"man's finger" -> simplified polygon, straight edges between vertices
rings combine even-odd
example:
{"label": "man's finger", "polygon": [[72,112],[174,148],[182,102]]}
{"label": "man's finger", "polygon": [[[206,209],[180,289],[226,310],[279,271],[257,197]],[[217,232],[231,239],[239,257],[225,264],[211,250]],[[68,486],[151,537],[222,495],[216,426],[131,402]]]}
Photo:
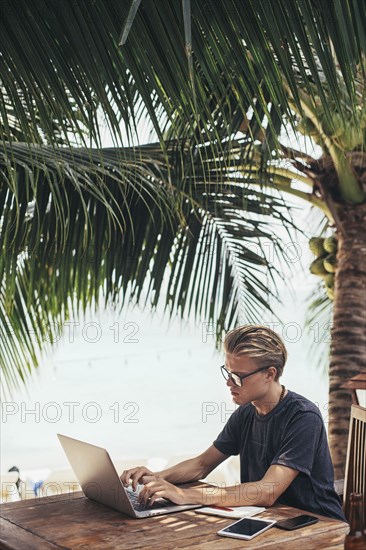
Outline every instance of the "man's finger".
{"label": "man's finger", "polygon": [[137,467],[127,470],[123,471],[122,475],[120,477],[123,483],[127,486],[128,486],[130,480],[137,479],[137,482],[143,474],[149,472],[146,467],[140,466],[141,467]]}
{"label": "man's finger", "polygon": [[147,502],[149,498],[150,493],[148,489],[146,488],[144,488],[139,495],[138,500],[144,504],[147,504]]}
{"label": "man's finger", "polygon": [[127,485],[128,485],[130,480],[135,473],[137,471],[141,469],[142,468],[132,468],[134,469],[125,470],[122,474],[121,478],[124,484]]}
{"label": "man's finger", "polygon": [[132,486],[134,492],[135,490],[136,492],[138,484],[140,479],[142,475],[142,473],[143,472],[139,471],[138,472],[134,474],[131,478],[132,482]]}
{"label": "man's finger", "polygon": [[153,505],[154,502],[159,498],[160,498],[164,497],[164,493],[163,490],[159,490],[161,491],[158,491],[152,496],[150,500],[150,504]]}
{"label": "man's finger", "polygon": [[[164,490],[164,487],[160,484],[155,481],[153,481],[144,486],[144,487],[140,493],[139,496],[139,500],[143,501],[145,504],[149,499],[153,498],[156,493]],[[151,499],[150,502],[151,504]]]}
{"label": "man's finger", "polygon": [[121,478],[122,482],[125,486],[128,485],[129,479],[130,479],[130,475],[133,470],[126,470],[122,472]]}
{"label": "man's finger", "polygon": [[151,475],[143,475],[142,480],[142,482],[144,485],[156,479],[156,477]]}

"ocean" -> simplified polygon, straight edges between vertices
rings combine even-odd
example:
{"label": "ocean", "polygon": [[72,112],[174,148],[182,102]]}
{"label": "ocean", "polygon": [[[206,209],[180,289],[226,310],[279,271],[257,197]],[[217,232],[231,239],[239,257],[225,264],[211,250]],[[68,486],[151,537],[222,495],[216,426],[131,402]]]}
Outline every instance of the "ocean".
{"label": "ocean", "polygon": [[[197,454],[206,449],[220,432],[234,407],[219,368],[225,356],[215,349],[213,336],[205,323],[170,321],[159,310],[154,314],[133,308],[118,316],[111,310],[101,311],[82,320],[74,320],[64,328],[63,334],[26,386],[1,405],[1,469],[3,473],[16,464],[22,470],[47,468],[51,470],[70,467],[55,434],[62,433],[108,448],[114,460],[131,459],[132,464],[152,456],[158,464],[160,459]],[[326,422],[327,416],[328,382],[326,374],[317,369],[309,352],[309,338],[302,329],[305,312],[304,298],[309,294],[309,285],[297,289],[295,302],[283,291],[285,306],[278,306],[277,311],[285,323],[274,327],[283,337],[288,349],[289,357],[281,380],[286,387],[303,395],[317,403]]]}

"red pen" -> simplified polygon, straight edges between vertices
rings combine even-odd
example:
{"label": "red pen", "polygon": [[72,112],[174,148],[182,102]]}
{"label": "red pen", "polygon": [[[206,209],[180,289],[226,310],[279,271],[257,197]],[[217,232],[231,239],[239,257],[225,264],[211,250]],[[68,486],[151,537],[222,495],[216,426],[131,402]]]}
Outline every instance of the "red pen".
{"label": "red pen", "polygon": [[211,508],[220,509],[220,510],[229,511],[235,511],[232,508],[226,507],[216,505],[212,505],[214,506],[211,506]]}

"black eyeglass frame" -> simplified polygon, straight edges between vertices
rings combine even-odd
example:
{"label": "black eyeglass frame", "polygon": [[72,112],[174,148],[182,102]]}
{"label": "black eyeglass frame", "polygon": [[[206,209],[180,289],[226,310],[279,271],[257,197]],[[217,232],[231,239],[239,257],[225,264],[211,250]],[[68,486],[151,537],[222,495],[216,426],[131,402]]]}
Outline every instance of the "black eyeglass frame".
{"label": "black eyeglass frame", "polygon": [[[270,367],[262,367],[250,373],[245,375],[241,375],[233,373],[232,373],[226,369],[225,365],[221,365],[220,367],[222,375],[226,381],[230,379],[233,380],[234,384],[239,387],[242,387],[243,383],[241,382],[246,378],[261,371],[267,370]],[[226,372],[227,376],[225,374]]]}

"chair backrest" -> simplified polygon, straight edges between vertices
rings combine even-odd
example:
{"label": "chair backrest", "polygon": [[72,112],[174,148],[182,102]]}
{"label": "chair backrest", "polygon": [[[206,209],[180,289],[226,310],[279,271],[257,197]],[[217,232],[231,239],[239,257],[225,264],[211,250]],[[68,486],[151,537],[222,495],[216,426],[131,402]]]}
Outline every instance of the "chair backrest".
{"label": "chair backrest", "polygon": [[346,464],[344,494],[343,504],[345,515],[349,521],[349,497],[352,492],[363,494],[364,522],[366,527],[366,408],[353,404],[351,407],[351,414]]}

